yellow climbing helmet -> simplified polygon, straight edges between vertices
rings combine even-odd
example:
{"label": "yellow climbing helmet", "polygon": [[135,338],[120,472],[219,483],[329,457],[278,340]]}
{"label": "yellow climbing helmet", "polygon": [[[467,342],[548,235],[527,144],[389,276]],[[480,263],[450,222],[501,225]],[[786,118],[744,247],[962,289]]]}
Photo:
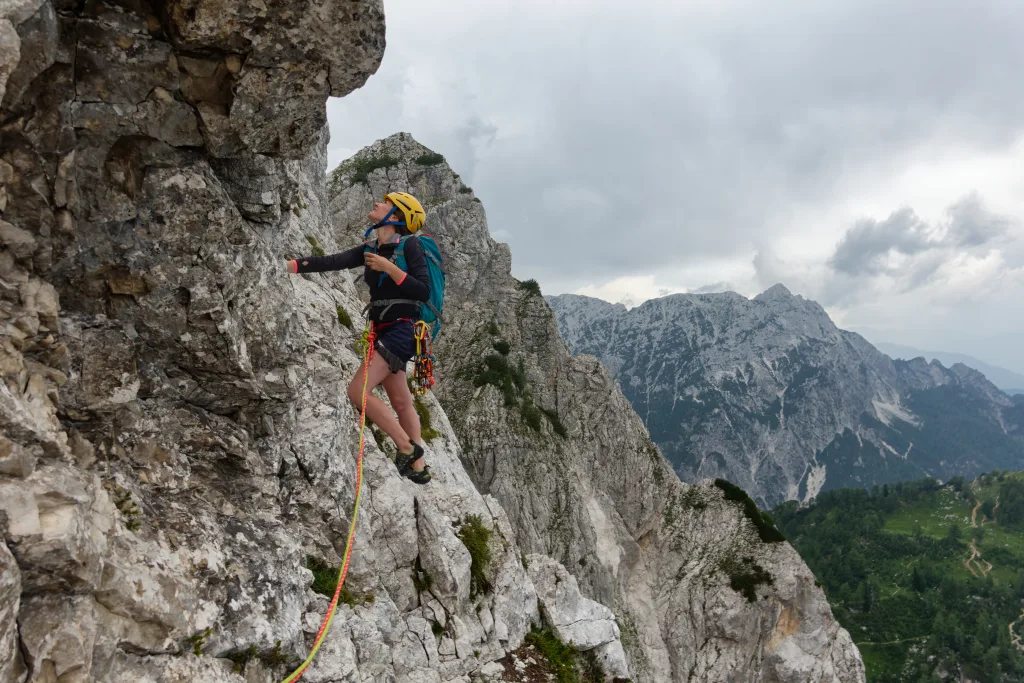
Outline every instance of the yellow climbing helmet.
{"label": "yellow climbing helmet", "polygon": [[420,230],[425,224],[425,212],[422,206],[418,200],[410,194],[403,192],[390,192],[384,196],[384,200],[391,201],[404,217],[405,225],[410,232],[414,233]]}

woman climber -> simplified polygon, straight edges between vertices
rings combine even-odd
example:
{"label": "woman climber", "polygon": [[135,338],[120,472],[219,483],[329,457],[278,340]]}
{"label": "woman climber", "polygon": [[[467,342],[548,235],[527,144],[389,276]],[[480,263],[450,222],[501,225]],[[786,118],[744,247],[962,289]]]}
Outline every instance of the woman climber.
{"label": "woman climber", "polygon": [[[374,223],[366,233],[376,230],[376,241],[331,255],[306,257],[286,262],[289,273],[321,272],[365,267],[364,278],[370,289],[370,318],[376,338],[365,387],[363,383],[365,359],[348,385],[347,397],[360,410],[365,390],[366,416],[394,441],[398,450],[395,463],[400,475],[418,484],[427,484],[431,478],[430,467],[425,464],[420,422],[406,378],[406,365],[415,354],[416,343],[414,325],[420,314],[420,302],[427,302],[430,296],[430,282],[424,249],[417,238],[406,239],[403,247],[407,268],[404,272],[391,260],[402,236],[413,235],[425,225],[425,213],[421,204],[412,196],[403,192],[391,192],[373,206],[367,217]],[[372,394],[372,389],[381,383],[397,415],[397,421],[385,404]],[[398,212],[403,220],[391,220]]]}

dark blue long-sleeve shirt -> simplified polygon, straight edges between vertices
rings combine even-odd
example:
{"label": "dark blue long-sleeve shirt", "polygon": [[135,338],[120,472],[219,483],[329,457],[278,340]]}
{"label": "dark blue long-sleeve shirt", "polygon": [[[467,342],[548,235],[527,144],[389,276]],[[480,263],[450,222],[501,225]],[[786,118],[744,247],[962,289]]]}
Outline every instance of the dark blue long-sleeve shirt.
{"label": "dark blue long-sleeve shirt", "polygon": [[[406,263],[406,275],[397,282],[385,273],[372,270],[364,265],[364,246],[360,245],[345,251],[329,255],[304,257],[296,260],[298,273],[322,272],[349,269],[364,266],[364,278],[369,286],[371,301],[379,301],[389,299],[409,299],[426,302],[430,297],[429,280],[425,254],[419,240],[414,236],[405,241],[404,252]],[[419,319],[419,307],[412,304],[396,304],[388,309],[386,315],[381,316],[383,308],[377,307],[371,308],[370,317],[376,322],[388,322],[401,318]],[[391,260],[398,243],[396,236],[395,242],[376,246],[378,255]]]}

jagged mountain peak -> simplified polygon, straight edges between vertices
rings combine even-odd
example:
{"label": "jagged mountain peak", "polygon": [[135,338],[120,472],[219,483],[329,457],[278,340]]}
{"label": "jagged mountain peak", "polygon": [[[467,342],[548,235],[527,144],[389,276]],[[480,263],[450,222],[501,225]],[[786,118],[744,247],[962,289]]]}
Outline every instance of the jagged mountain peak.
{"label": "jagged mountain peak", "polygon": [[[760,503],[772,505],[787,499],[808,500],[824,487],[859,486],[930,475],[942,478],[1004,468],[1024,468],[1024,444],[1011,437],[1010,401],[982,375],[964,366],[948,369],[920,358],[909,361],[891,361],[859,335],[838,329],[819,303],[794,295],[778,284],[752,300],[721,294],[671,296],[652,300],[624,314],[609,310],[602,316],[590,316],[562,301],[552,301],[561,333],[575,353],[594,355],[611,371],[682,478],[693,481],[712,476],[730,479],[750,491]],[[998,448],[980,447],[980,443],[999,443]]]}
{"label": "jagged mountain peak", "polygon": [[790,290],[781,283],[777,283],[755,297],[755,301],[787,300],[794,297]]}

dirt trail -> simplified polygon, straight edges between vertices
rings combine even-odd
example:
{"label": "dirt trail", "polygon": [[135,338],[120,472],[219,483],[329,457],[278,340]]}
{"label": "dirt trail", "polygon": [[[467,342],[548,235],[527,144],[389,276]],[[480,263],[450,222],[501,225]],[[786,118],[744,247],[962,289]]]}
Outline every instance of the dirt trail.
{"label": "dirt trail", "polygon": [[964,565],[971,573],[971,574],[977,578],[978,576],[971,564],[975,556],[977,551],[972,542],[971,546],[972,554],[970,558],[964,561]]}
{"label": "dirt trail", "polygon": [[859,646],[864,645],[881,645],[896,644],[906,642],[926,639],[931,636],[924,636],[910,637],[902,639],[889,641],[879,642],[862,641],[855,643]]}
{"label": "dirt trail", "polygon": [[976,546],[973,538],[969,546],[972,552],[971,557],[964,562],[965,567],[969,569],[974,576],[978,578],[978,574],[971,566],[971,562],[975,563],[982,577],[987,577],[988,573],[992,570],[993,565],[981,557],[981,553]]}
{"label": "dirt trail", "polygon": [[[985,578],[994,566],[982,558],[973,538],[970,544],[972,553],[970,558],[964,562],[964,566],[976,577],[979,576],[971,566],[971,562],[976,562],[979,570]],[[1024,617],[1024,609],[1022,609],[1021,615],[1015,620],[1009,623],[1008,630],[1013,645],[1019,650],[1024,650],[1023,635],[1014,631],[1014,625]],[[987,524],[995,524],[995,515],[1000,503],[1000,498],[998,494],[992,512],[992,518],[985,517],[982,521],[982,528]],[[974,528],[978,527],[976,520],[976,515],[982,503],[978,502],[972,511],[971,521]],[[988,566],[984,568],[981,563]]]}
{"label": "dirt trail", "polygon": [[1014,631],[1014,625],[1024,617],[1024,610],[1022,610],[1021,615],[1018,619],[1010,623],[1008,627],[1010,637],[1011,637],[1012,644],[1020,650],[1024,650],[1024,644],[1022,644],[1022,635]]}
{"label": "dirt trail", "polygon": [[[964,566],[976,577],[980,576],[971,565],[975,563],[982,577],[987,577],[989,573],[992,569],[993,565],[981,557],[981,552],[977,548],[975,540],[972,539],[970,543],[971,555],[968,559],[964,561]],[[978,528],[978,524],[976,519],[977,513],[982,505],[980,500],[972,510],[971,519],[972,528]],[[993,516],[999,504],[999,499],[997,495],[996,505],[993,508]],[[983,518],[981,527],[987,522]],[[994,523],[993,519],[987,523]]]}
{"label": "dirt trail", "polygon": [[982,526],[989,524],[995,524],[995,514],[998,509],[1000,502],[998,494],[996,501],[992,511],[992,519],[985,518],[982,522]]}

